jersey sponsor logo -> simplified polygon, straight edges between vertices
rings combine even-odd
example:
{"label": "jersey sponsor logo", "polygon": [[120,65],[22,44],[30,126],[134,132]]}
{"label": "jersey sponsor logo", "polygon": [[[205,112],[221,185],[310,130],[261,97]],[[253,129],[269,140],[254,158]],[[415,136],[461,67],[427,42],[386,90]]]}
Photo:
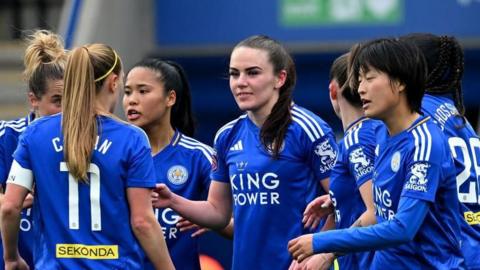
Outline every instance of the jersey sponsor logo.
{"label": "jersey sponsor logo", "polygon": [[320,168],[320,172],[323,173],[333,168],[334,164],[335,165],[337,154],[336,152],[331,145],[328,140],[325,140],[316,145],[316,146],[314,151],[316,155],[320,157],[320,161],[321,163]]}
{"label": "jersey sponsor logo", "polygon": [[337,206],[337,202],[333,191],[331,190],[329,190],[329,194],[334,208],[335,210],[335,220],[336,224],[339,224],[341,221],[341,215],[340,210],[338,210]]}
{"label": "jersey sponsor logo", "polygon": [[118,245],[94,245],[72,244],[56,244],[56,258],[66,258],[89,259],[119,259]]}
{"label": "jersey sponsor logo", "polygon": [[168,180],[173,184],[178,185],[184,184],[187,181],[188,177],[188,172],[186,168],[180,165],[175,165],[170,168],[167,173]]}
{"label": "jersey sponsor logo", "polygon": [[230,146],[230,151],[242,151],[243,149],[243,145],[241,140],[237,141],[231,148]]}
{"label": "jersey sponsor logo", "polygon": [[373,168],[370,159],[368,159],[364,152],[362,147],[360,147],[350,152],[349,157],[349,161],[354,164],[355,176],[357,179],[367,174],[372,172]]}
{"label": "jersey sponsor logo", "polygon": [[262,173],[254,172],[256,173],[240,173],[231,175],[230,180],[233,196],[234,204],[238,206],[251,205],[276,205],[280,204],[280,194],[276,191],[280,184],[280,180],[278,179],[278,175],[272,172]]}
{"label": "jersey sponsor logo", "polygon": [[155,208],[154,213],[158,221],[160,222],[164,236],[167,239],[176,239],[177,237],[178,229],[176,225],[180,219],[180,216],[170,208],[161,209]]}
{"label": "jersey sponsor logo", "polygon": [[391,168],[393,172],[397,172],[399,170],[400,166],[401,155],[399,151],[398,151],[394,153],[391,160]]}
{"label": "jersey sponsor logo", "polygon": [[476,225],[480,224],[480,212],[475,212],[477,213],[470,211],[466,211],[468,212],[464,212],[464,217],[466,222],[470,225]]}
{"label": "jersey sponsor logo", "polygon": [[19,227],[21,231],[26,232],[30,231],[32,227],[32,217],[31,212],[32,208],[22,209],[22,218],[21,216]]}
{"label": "jersey sponsor logo", "polygon": [[392,202],[391,195],[389,191],[378,186],[374,186],[374,205],[376,213],[376,215],[386,220],[392,220],[395,216],[395,212],[392,208]]}
{"label": "jersey sponsor logo", "polygon": [[405,190],[406,189],[417,191],[427,192],[427,185],[428,181],[427,176],[427,171],[430,166],[429,164],[421,162],[418,162],[411,166],[411,175],[408,181],[405,186]]}

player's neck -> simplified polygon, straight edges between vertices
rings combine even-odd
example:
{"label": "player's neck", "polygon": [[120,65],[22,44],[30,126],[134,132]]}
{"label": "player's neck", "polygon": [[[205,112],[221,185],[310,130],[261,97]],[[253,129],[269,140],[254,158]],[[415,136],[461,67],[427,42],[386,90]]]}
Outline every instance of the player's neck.
{"label": "player's neck", "polygon": [[346,106],[341,108],[340,113],[340,117],[342,122],[343,128],[345,132],[349,126],[356,121],[360,118],[364,116],[364,112],[363,112],[362,108],[357,108],[353,106]]}
{"label": "player's neck", "polygon": [[397,113],[391,115],[382,121],[386,124],[386,125],[389,132],[389,135],[392,136],[396,135],[409,128],[420,116],[420,114],[416,112],[411,112],[409,108],[407,110],[403,110]]}
{"label": "player's neck", "polygon": [[168,123],[159,124],[145,128],[146,133],[147,133],[152,150],[152,155],[156,154],[163,150],[165,147],[169,145],[175,133],[175,131],[172,126]]}

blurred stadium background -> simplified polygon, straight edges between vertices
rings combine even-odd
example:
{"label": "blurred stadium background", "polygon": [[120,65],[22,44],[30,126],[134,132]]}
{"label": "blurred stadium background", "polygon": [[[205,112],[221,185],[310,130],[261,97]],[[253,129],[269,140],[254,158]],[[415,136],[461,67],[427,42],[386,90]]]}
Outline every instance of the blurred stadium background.
{"label": "blurred stadium background", "polygon": [[[453,35],[460,40],[465,50],[465,71],[463,85],[467,116],[478,133],[479,128],[480,76],[480,0],[280,0],[244,0],[240,1],[192,0],[0,0],[0,119],[13,119],[27,114],[26,87],[21,78],[24,45],[21,41],[22,31],[38,28],[50,29],[62,35],[68,48],[87,43],[100,42],[113,46],[120,53],[127,69],[143,57],[153,55],[178,61],[186,69],[192,88],[193,104],[198,126],[197,138],[206,143],[211,143],[216,130],[239,114],[228,87],[228,59],[231,48],[239,41],[253,34],[266,34],[279,40],[289,48],[297,64],[298,81],[295,93],[295,102],[319,114],[339,133],[341,127],[330,106],[328,96],[328,72],[332,61],[356,42],[379,37],[394,36],[415,32],[429,32],[441,35]],[[201,251],[208,256],[203,258],[206,269],[227,269],[230,264],[231,243],[211,234],[202,237]],[[120,106],[116,114],[124,116]]]}

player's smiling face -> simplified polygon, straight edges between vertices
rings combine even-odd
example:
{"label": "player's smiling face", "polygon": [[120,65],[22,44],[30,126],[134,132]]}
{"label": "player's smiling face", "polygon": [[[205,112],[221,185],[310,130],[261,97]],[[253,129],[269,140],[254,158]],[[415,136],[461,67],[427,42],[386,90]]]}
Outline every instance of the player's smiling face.
{"label": "player's smiling face", "polygon": [[401,92],[399,88],[400,86],[397,81],[392,81],[386,73],[370,68],[368,71],[360,70],[359,77],[359,84],[358,91],[363,105],[363,109],[367,117],[381,119],[385,119],[401,102],[401,97],[400,99]]}
{"label": "player's smiling face", "polygon": [[230,88],[237,104],[242,111],[249,111],[255,113],[260,113],[268,115],[279,97],[279,89],[283,84],[285,80],[279,77],[285,77],[285,71],[281,71],[280,74],[274,74],[274,69],[269,59],[268,53],[264,50],[245,47],[238,47],[232,52],[230,60],[229,75]]}
{"label": "player's smiling face", "polygon": [[159,79],[159,73],[145,67],[134,67],[128,74],[125,85],[125,90],[123,98],[123,107],[128,121],[140,127],[145,127],[152,125],[158,124],[166,117],[170,117],[166,113],[170,103],[164,88],[164,84]]}

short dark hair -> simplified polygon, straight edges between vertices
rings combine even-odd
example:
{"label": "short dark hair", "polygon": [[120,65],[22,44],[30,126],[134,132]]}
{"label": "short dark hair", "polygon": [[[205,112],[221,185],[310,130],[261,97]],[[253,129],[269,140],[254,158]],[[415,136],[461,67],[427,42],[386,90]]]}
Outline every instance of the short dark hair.
{"label": "short dark hair", "polygon": [[391,81],[395,80],[406,86],[405,87],[408,105],[412,111],[420,112],[422,99],[425,91],[425,86],[427,70],[425,59],[418,47],[408,42],[397,39],[387,38],[383,38],[370,41],[364,44],[360,44],[351,51],[352,56],[351,67],[351,87],[357,90],[359,84],[358,80],[360,72],[368,72],[371,68],[387,74]]}

